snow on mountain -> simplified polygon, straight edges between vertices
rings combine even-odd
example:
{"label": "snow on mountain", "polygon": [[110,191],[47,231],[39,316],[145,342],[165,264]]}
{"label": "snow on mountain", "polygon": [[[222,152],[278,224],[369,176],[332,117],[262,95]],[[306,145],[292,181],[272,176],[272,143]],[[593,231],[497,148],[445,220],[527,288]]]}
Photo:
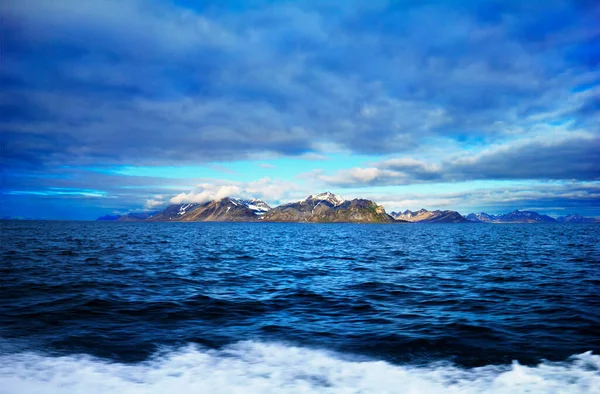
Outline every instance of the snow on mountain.
{"label": "snow on mountain", "polygon": [[330,192],[324,192],[326,193],[321,193],[316,195],[316,196],[311,195],[304,200],[307,201],[326,201],[333,205],[333,206],[337,206],[345,202],[346,200],[342,197],[338,195],[334,194]]}
{"label": "snow on mountain", "polygon": [[502,215],[486,214],[488,213],[482,212],[477,214],[473,213],[468,214],[466,217],[469,220],[479,222],[493,222],[499,220]]}
{"label": "snow on mountain", "polygon": [[286,204],[273,208],[260,219],[270,222],[308,222],[331,223],[339,222],[344,223],[391,223],[395,220],[387,214],[382,206],[377,205],[374,201],[362,199],[346,200],[339,196],[328,192],[309,196],[306,199],[291,203]]}
{"label": "snow on mountain", "polygon": [[467,220],[457,212],[448,210],[444,211],[437,210],[433,211],[429,211],[425,209],[414,212],[409,210],[402,212],[392,212],[391,215],[394,219],[412,222],[442,223],[448,223],[463,222]]}
{"label": "snow on mountain", "polygon": [[246,199],[236,198],[230,198],[231,202],[235,204],[239,204],[243,205],[247,207],[258,215],[262,215],[271,209],[269,205],[263,201],[255,198]]}
{"label": "snow on mountain", "polygon": [[186,211],[190,208],[193,208],[199,204],[194,203],[190,203],[188,204],[182,204],[179,208],[177,215],[181,216],[185,215]]}

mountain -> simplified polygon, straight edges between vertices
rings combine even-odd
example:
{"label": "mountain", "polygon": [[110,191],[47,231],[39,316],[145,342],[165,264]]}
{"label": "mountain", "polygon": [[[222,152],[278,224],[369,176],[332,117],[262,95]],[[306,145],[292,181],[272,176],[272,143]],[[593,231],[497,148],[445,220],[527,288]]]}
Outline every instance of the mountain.
{"label": "mountain", "polygon": [[498,220],[501,215],[492,215],[482,212],[481,213],[475,214],[476,213],[471,213],[466,216],[466,219],[476,222],[493,222],[497,220]]}
{"label": "mountain", "polygon": [[154,212],[148,212],[130,213],[123,215],[118,219],[116,220],[121,221],[142,221],[147,219],[151,217],[157,213],[156,211]]}
{"label": "mountain", "polygon": [[272,208],[262,200],[252,198],[246,199],[227,197],[221,200],[201,203],[176,204],[156,212],[137,212],[120,215],[106,215],[98,218],[97,221],[180,221],[184,222],[201,221],[214,221],[253,222],[257,221],[276,222],[314,222],[391,223],[408,222],[431,223],[454,223],[473,222],[496,223],[587,223],[600,222],[599,220],[578,215],[568,215],[557,219],[531,211],[516,211],[505,214],[495,215],[482,212],[477,214],[471,213],[465,217],[454,211],[430,211],[423,209],[416,211],[392,212],[389,216],[383,207],[370,200],[362,199],[346,200],[340,196],[329,192],[309,196],[304,200]]}
{"label": "mountain", "polygon": [[507,214],[491,215],[483,212],[478,214],[471,213],[465,217],[469,220],[476,222],[499,223],[553,223],[557,222],[555,219],[549,216],[539,214],[533,211],[522,211],[516,210]]}
{"label": "mountain", "polygon": [[553,223],[557,221],[549,216],[536,213],[538,212],[528,211],[519,211],[517,210],[510,213],[503,215],[502,220],[506,222],[519,223]]}
{"label": "mountain", "polygon": [[270,206],[263,201],[256,199],[243,199],[227,197],[221,200],[202,203],[176,204],[168,207],[161,211],[151,212],[130,213],[123,215],[106,215],[98,218],[97,221],[254,221],[269,210]]}
{"label": "mountain", "polygon": [[186,222],[193,221],[257,221],[261,216],[271,208],[265,202],[256,199],[246,200],[227,197],[221,200],[210,201],[205,203],[195,203],[172,205],[148,218],[147,221],[182,221]]}
{"label": "mountain", "polygon": [[338,195],[334,194],[330,192],[324,192],[326,193],[321,193],[314,196],[310,195],[305,201],[313,201],[319,203],[317,202],[323,201],[327,202],[333,205],[333,206],[337,206],[345,202],[344,198]]}
{"label": "mountain", "polygon": [[386,213],[384,208],[369,200],[363,199],[346,200],[339,196],[329,192],[312,195],[301,201],[287,204],[274,208],[263,215],[261,221],[278,222],[341,222],[364,223],[391,223],[395,220]]}
{"label": "mountain", "polygon": [[5,220],[20,221],[39,220],[41,220],[32,217],[16,216],[3,216],[0,220]]}
{"label": "mountain", "polygon": [[138,212],[136,213],[130,213],[122,215],[105,215],[96,219],[98,221],[142,221],[147,219],[158,212]]}
{"label": "mountain", "polygon": [[100,221],[114,221],[118,220],[121,216],[122,215],[106,215],[99,217],[95,220]]}
{"label": "mountain", "polygon": [[455,223],[465,222],[469,221],[457,212],[448,210],[444,211],[437,210],[435,211],[429,211],[425,209],[414,212],[409,210],[402,212],[392,212],[391,215],[394,219],[411,222],[434,223]]}
{"label": "mountain", "polygon": [[598,219],[588,217],[584,217],[580,215],[576,214],[570,214],[572,215],[563,216],[556,218],[557,222],[564,223],[596,223],[600,222]]}

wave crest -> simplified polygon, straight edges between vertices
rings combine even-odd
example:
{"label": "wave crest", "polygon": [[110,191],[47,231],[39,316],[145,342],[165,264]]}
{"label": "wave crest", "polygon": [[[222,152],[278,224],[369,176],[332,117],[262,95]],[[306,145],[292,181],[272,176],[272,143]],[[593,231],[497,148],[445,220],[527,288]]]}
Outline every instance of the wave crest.
{"label": "wave crest", "polygon": [[33,353],[3,354],[0,358],[0,393],[62,393],[121,393],[126,394],[151,393],[313,393],[506,393],[534,392],[539,393],[600,393],[600,357],[589,352],[574,356],[563,362],[545,362],[533,367],[517,364],[466,369],[444,363],[438,363],[425,366],[395,365],[382,361],[352,359],[340,354],[325,351],[279,344],[246,341],[237,343],[218,350],[205,349],[193,344],[180,349],[163,351],[147,361],[135,364],[114,363],[84,355],[55,357]]}

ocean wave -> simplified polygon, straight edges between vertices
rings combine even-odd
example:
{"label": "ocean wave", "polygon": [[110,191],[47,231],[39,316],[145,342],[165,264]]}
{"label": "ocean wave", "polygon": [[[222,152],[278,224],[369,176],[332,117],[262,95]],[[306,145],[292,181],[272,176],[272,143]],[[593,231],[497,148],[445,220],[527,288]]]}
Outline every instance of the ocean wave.
{"label": "ocean wave", "polygon": [[154,393],[342,393],[533,393],[600,393],[600,356],[589,352],[573,356],[564,362],[544,362],[534,366],[524,366],[515,362],[511,365],[495,365],[466,369],[447,363],[434,363],[426,366],[394,365],[386,362],[359,358],[331,352],[282,344],[246,341],[236,343],[218,350],[204,348],[194,345],[161,351],[147,361],[134,364],[115,363],[85,355],[52,356],[29,352],[0,355],[0,393],[7,394],[37,393],[52,394],[87,393],[119,393],[123,394]]}

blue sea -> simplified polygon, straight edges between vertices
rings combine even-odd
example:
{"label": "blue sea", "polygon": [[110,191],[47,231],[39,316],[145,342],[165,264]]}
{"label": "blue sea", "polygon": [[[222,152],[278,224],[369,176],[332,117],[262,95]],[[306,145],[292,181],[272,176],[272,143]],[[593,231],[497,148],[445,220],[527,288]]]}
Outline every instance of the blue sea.
{"label": "blue sea", "polygon": [[548,224],[526,225],[453,224],[421,225],[237,223],[159,223],[3,221],[1,225],[1,286],[0,393],[376,393],[600,393],[600,226],[595,224]]}

